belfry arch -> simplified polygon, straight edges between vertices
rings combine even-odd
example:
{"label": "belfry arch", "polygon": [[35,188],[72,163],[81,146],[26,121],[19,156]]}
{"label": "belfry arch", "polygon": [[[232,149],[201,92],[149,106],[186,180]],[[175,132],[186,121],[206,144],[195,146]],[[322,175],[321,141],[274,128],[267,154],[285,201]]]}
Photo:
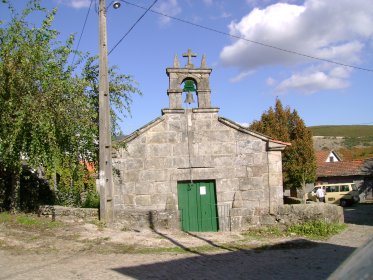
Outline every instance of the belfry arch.
{"label": "belfry arch", "polygon": [[182,109],[182,96],[183,90],[181,87],[182,83],[188,80],[193,80],[196,87],[196,91],[198,107],[202,109],[211,108],[211,91],[209,83],[209,79],[212,69],[206,67],[206,60],[204,54],[202,57],[201,64],[199,68],[195,68],[192,62],[192,57],[196,57],[198,55],[191,53],[193,52],[188,48],[188,52],[183,54],[183,57],[187,57],[188,61],[185,67],[180,67],[179,61],[177,55],[175,55],[173,67],[171,68],[167,68],[166,72],[169,78],[169,86],[167,92],[169,99],[169,109]]}

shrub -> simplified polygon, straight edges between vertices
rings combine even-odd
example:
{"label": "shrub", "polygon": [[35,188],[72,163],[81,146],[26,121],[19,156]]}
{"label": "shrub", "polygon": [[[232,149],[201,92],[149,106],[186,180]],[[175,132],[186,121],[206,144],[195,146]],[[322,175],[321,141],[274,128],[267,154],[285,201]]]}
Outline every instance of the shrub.
{"label": "shrub", "polygon": [[100,197],[98,193],[94,191],[90,191],[92,192],[88,192],[86,197],[81,207],[84,208],[99,208],[100,204]]}

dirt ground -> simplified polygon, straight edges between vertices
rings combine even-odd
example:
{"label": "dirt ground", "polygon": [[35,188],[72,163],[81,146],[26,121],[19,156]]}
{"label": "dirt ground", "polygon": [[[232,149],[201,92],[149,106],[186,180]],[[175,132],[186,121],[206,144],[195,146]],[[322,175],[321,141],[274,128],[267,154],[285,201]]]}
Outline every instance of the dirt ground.
{"label": "dirt ground", "polygon": [[72,221],[65,221],[53,228],[27,228],[0,224],[0,279],[316,279],[327,279],[355,249],[363,245],[373,237],[373,204],[360,204],[355,206],[345,208],[345,221],[348,226],[345,231],[324,241],[316,241],[303,238],[259,235],[248,235],[229,232],[207,233],[185,233],[177,231],[153,231],[149,230],[138,232],[106,228],[99,225]]}

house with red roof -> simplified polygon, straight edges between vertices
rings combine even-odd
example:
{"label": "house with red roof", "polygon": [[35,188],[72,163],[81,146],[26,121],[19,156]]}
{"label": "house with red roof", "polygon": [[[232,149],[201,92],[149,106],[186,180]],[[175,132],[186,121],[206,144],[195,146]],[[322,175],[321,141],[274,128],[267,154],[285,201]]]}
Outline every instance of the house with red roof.
{"label": "house with red roof", "polygon": [[362,201],[373,198],[373,159],[361,160],[344,161],[342,157],[336,152],[332,150],[323,150],[319,151],[316,151],[317,173],[317,181],[322,184],[343,183],[355,183],[359,189],[361,202]]}

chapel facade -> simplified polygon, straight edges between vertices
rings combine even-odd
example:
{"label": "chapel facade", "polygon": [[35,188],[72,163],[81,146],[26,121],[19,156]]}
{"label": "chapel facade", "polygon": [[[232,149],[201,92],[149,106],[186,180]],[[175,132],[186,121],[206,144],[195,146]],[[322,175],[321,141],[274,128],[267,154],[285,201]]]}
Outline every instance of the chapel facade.
{"label": "chapel facade", "polygon": [[[188,231],[216,231],[243,230],[253,225],[260,224],[263,218],[275,212],[278,206],[283,204],[282,168],[282,152],[286,144],[250,130],[230,120],[218,115],[219,108],[211,106],[211,92],[209,79],[212,69],[207,67],[204,55],[198,68],[193,65],[192,60],[195,56],[190,49],[183,56],[187,58],[187,64],[181,68],[177,54],[172,67],[165,69],[170,82],[167,91],[170,106],[162,110],[162,115],[123,139],[123,148],[118,148],[113,155],[114,184],[113,195],[113,220],[122,224],[128,228],[170,228]],[[189,106],[183,105],[183,98]]]}

